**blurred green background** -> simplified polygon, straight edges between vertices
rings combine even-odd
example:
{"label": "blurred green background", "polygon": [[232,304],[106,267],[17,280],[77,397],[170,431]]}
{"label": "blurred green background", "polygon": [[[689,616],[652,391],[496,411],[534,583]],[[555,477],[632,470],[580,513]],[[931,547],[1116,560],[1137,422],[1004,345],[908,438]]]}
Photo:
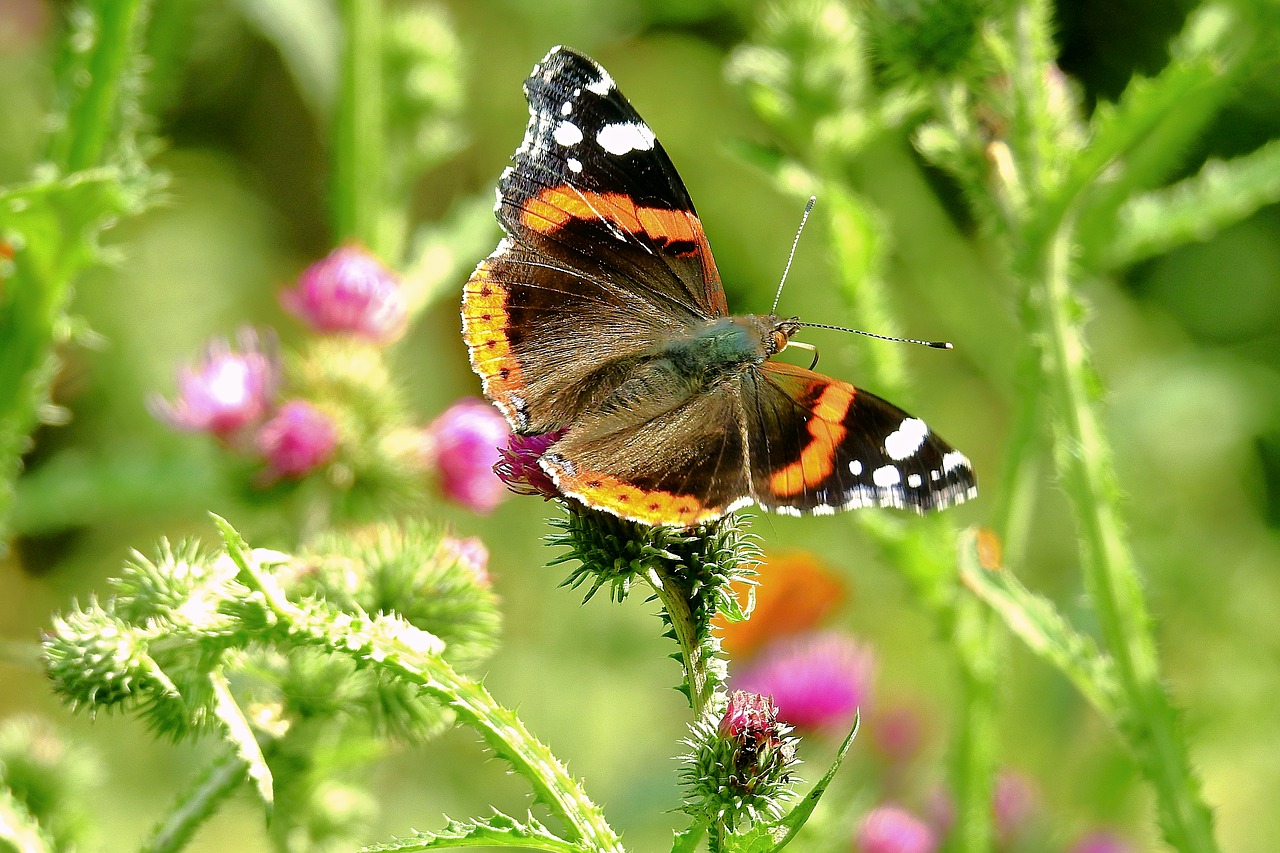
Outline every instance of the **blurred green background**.
{"label": "blurred green background", "polygon": [[[303,332],[276,304],[276,291],[332,246],[326,194],[328,132],[309,101],[334,83],[335,18],[323,3],[303,12],[313,29],[281,33],[264,24],[271,3],[165,0],[155,12],[155,135],[166,143],[153,162],[170,180],[164,203],[109,233],[122,261],[79,282],[73,307],[100,336],[95,346],[66,349],[54,396],[72,420],[37,433],[13,522],[18,534],[0,564],[0,640],[32,642],[53,613],[102,590],[131,548],[146,550],[161,536],[214,536],[204,512],[249,516],[253,499],[229,479],[209,441],[170,432],[146,412],[147,395],[172,389],[174,366],[244,323],[274,326],[287,342]],[[1106,395],[1106,418],[1171,689],[1180,706],[1225,851],[1272,853],[1280,844],[1280,548],[1280,213],[1274,206],[1214,237],[1087,286],[1091,340]],[[461,0],[444,4],[463,50],[462,150],[413,182],[413,222],[434,223],[477,197],[489,204],[494,181],[521,137],[527,113],[519,83],[551,44],[566,43],[596,56],[656,131],[697,202],[735,311],[766,311],[799,217],[798,204],[733,152],[736,142],[769,138],[723,73],[728,52],[752,33],[760,7],[735,0],[625,0],[621,2]],[[548,505],[522,497],[483,517],[440,506],[459,533],[485,539],[505,615],[504,644],[487,667],[487,686],[572,768],[633,850],[664,849],[678,824],[673,760],[688,719],[668,641],[640,595],[618,607],[556,588],[563,572],[545,568]],[[955,341],[956,352],[909,351],[914,396],[905,402],[971,457],[986,489],[978,501],[953,512],[959,524],[982,523],[991,509],[1013,402],[1010,384],[1019,333],[999,268],[945,177],[923,167],[902,138],[869,151],[860,188],[881,211],[894,246],[885,277],[907,334]],[[1036,780],[1048,851],[1095,825],[1115,825],[1141,849],[1158,849],[1150,794],[1120,745],[1064,681],[1012,642],[1000,685],[1002,762]],[[910,769],[918,807],[943,777],[956,677],[929,621],[847,518],[761,518],[754,523],[767,551],[814,551],[852,590],[838,621],[875,647],[881,665],[870,710],[896,704],[916,706],[927,720],[926,757]],[[211,754],[204,745],[156,743],[130,719],[73,717],[56,703],[38,671],[0,663],[0,715],[44,714],[100,759],[95,811],[107,850],[133,849],[174,791]],[[523,814],[528,791],[463,728],[428,747],[387,757],[375,778],[382,811],[370,842],[489,809]],[[1189,3],[1092,1],[1059,6],[1060,65],[1093,103],[1114,98],[1133,75],[1158,72]],[[40,149],[64,4],[4,0],[0,23],[0,183],[24,180]],[[460,396],[479,393],[460,338],[457,298],[438,299],[393,354],[398,376],[424,423]],[[1023,580],[1087,628],[1070,511],[1045,468]],[[1237,156],[1280,134],[1280,73],[1250,78],[1184,161],[1189,174],[1208,158]],[[824,234],[805,235],[781,308],[811,320],[856,325],[833,290]],[[201,831],[192,851],[267,850],[258,807],[245,792]],[[877,763],[855,747],[823,820],[850,824],[872,801]],[[856,383],[867,348],[889,345],[819,331],[823,370]],[[806,746],[807,777],[816,778],[833,745],[816,739]],[[487,250],[459,246],[454,289]],[[180,497],[148,498],[152,485],[180,471]],[[306,80],[281,55],[293,49],[315,61]],[[92,470],[106,492],[74,488]]]}

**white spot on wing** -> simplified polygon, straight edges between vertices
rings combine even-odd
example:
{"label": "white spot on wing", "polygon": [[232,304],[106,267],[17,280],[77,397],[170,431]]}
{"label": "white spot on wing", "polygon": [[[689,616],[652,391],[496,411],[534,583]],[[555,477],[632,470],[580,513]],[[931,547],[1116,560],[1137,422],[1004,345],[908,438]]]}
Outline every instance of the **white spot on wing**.
{"label": "white spot on wing", "polygon": [[836,508],[833,506],[822,504],[812,507],[812,514],[816,516],[835,515]]}
{"label": "white spot on wing", "polygon": [[581,162],[576,158],[572,157],[568,157],[566,160],[566,164],[571,171],[575,173],[581,173],[583,166]]}
{"label": "white spot on wing", "polygon": [[605,125],[596,135],[596,142],[606,151],[615,155],[623,155],[633,151],[650,151],[655,145],[655,135],[646,124],[629,122]]}
{"label": "white spot on wing", "polygon": [[942,472],[949,473],[959,468],[970,468],[970,463],[966,456],[960,452],[952,450],[944,455],[942,461]]}
{"label": "white spot on wing", "polygon": [[601,74],[601,78],[589,84],[585,87],[590,91],[601,96],[607,96],[614,87],[614,82],[610,75],[602,68],[598,68]]}
{"label": "white spot on wing", "polygon": [[849,472],[855,476],[860,476],[863,471],[863,464],[861,460],[855,459],[849,463]]}
{"label": "white spot on wing", "polygon": [[923,480],[920,474],[916,473],[908,474],[907,481],[908,486],[912,488],[919,488],[922,484]]}
{"label": "white spot on wing", "polygon": [[900,470],[895,465],[885,465],[872,471],[872,481],[879,487],[886,488],[900,484],[902,479]]}
{"label": "white spot on wing", "polygon": [[790,506],[779,506],[771,508],[776,514],[797,517],[801,517],[801,512],[798,508]]}
{"label": "white spot on wing", "polygon": [[899,461],[907,458],[916,453],[923,444],[929,432],[927,425],[921,419],[909,417],[902,420],[898,428],[885,438],[884,447],[890,458]]}
{"label": "white spot on wing", "polygon": [[568,116],[572,111],[572,102],[567,100],[562,104],[560,111],[562,116]]}
{"label": "white spot on wing", "polygon": [[570,146],[575,145],[583,140],[583,134],[577,125],[572,122],[566,120],[560,122],[556,128],[553,135],[556,142],[562,146]]}

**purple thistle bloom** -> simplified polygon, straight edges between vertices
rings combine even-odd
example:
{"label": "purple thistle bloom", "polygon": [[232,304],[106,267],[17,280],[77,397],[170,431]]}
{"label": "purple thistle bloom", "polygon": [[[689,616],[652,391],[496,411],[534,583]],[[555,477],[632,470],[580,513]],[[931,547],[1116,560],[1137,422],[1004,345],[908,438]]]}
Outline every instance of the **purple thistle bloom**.
{"label": "purple thistle bloom", "polygon": [[567,430],[562,428],[549,433],[531,436],[511,434],[506,448],[500,449],[500,457],[493,467],[494,472],[510,491],[523,495],[541,494],[545,499],[557,498],[561,495],[554,482],[539,464],[539,460],[549,447],[562,438]]}
{"label": "purple thistle bloom", "polygon": [[939,840],[925,822],[907,810],[893,804],[883,804],[870,811],[863,819],[856,832],[856,850],[860,853],[932,853],[938,848]]}
{"label": "purple thistle bloom", "polygon": [[294,289],[282,291],[279,299],[285,308],[320,333],[348,333],[375,343],[389,343],[403,332],[406,320],[406,309],[396,276],[375,257],[361,247],[349,245],[338,248],[302,272]]}
{"label": "purple thistle bloom", "polygon": [[337,443],[337,432],[331,418],[304,400],[291,400],[282,406],[279,410],[258,432],[256,438],[257,449],[266,460],[273,474],[280,477],[300,478],[326,462],[332,455]]}
{"label": "purple thistle bloom", "polygon": [[875,666],[873,652],[849,636],[835,631],[824,631],[784,638],[769,645],[732,679],[733,688],[772,695],[777,704],[780,716],[788,723],[799,728],[818,730],[848,726],[859,705],[866,701]]}
{"label": "purple thistle bloom", "polygon": [[223,440],[263,417],[272,403],[279,380],[279,368],[270,337],[263,342],[252,329],[241,329],[238,338],[240,352],[234,351],[225,338],[210,341],[199,363],[181,368],[178,375],[179,395],[171,402],[157,395],[150,400],[150,407],[154,415],[177,429],[195,432],[208,432]]}
{"label": "purple thistle bloom", "polygon": [[499,458],[499,447],[506,444],[510,431],[505,418],[490,404],[477,398],[466,398],[452,405],[424,430],[424,458],[438,470],[441,490],[446,497],[477,512],[484,513],[491,511],[502,501],[506,494],[502,483],[494,473],[494,467]]}
{"label": "purple thistle bloom", "polygon": [[1070,853],[1131,853],[1132,847],[1117,835],[1109,831],[1094,831],[1078,840],[1070,849]]}
{"label": "purple thistle bloom", "polygon": [[778,722],[778,710],[771,697],[736,689],[729,694],[727,707],[719,725],[720,734],[724,737],[732,739],[744,739],[756,741],[766,740],[779,741],[780,729]]}

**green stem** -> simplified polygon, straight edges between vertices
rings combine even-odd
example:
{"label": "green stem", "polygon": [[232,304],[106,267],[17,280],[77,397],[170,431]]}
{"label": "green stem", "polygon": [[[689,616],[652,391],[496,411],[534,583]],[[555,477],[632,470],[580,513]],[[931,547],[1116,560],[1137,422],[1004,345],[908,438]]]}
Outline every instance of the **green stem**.
{"label": "green stem", "polygon": [[695,717],[700,717],[714,691],[716,682],[707,672],[709,650],[699,641],[687,589],[671,572],[661,571],[657,579],[650,579],[650,583],[665,610],[675,638],[680,647],[690,702]]}
{"label": "green stem", "polygon": [[339,101],[334,124],[333,163],[333,224],[336,240],[356,240],[377,254],[381,254],[380,224],[385,185],[385,126],[382,57],[382,0],[343,0],[341,5],[345,34]]}
{"label": "green stem", "polygon": [[191,789],[181,796],[165,819],[153,829],[151,835],[140,848],[141,853],[171,853],[183,848],[196,830],[214,811],[218,804],[238,788],[245,779],[245,764],[235,754],[228,752],[220,756]]}
{"label": "green stem", "polygon": [[108,143],[122,125],[121,112],[129,95],[126,81],[137,58],[150,5],[149,0],[119,0],[119,2],[99,2],[94,4],[96,27],[90,52],[83,62],[74,57],[68,62],[69,70],[61,84],[67,89],[68,102],[63,130],[50,140],[49,158],[70,172],[91,168],[104,162]]}
{"label": "green stem", "polygon": [[1216,850],[1209,811],[1201,799],[1177,725],[1176,716],[1160,680],[1157,652],[1137,570],[1119,518],[1117,492],[1106,443],[1089,398],[1086,348],[1074,321],[1074,305],[1069,270],[1073,247],[1072,221],[1066,220],[1045,250],[1043,273],[1036,288],[1043,314],[1041,321],[1048,364],[1048,392],[1055,405],[1056,457],[1063,484],[1074,506],[1080,529],[1084,566],[1099,625],[1131,707],[1134,730],[1128,734],[1155,787],[1167,839],[1183,853],[1209,853]]}

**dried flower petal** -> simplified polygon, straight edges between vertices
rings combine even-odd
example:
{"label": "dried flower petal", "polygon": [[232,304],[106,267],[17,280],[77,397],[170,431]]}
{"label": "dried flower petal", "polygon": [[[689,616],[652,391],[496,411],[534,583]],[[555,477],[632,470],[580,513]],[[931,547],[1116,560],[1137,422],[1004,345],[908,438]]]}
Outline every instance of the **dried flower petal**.
{"label": "dried flower petal", "polygon": [[523,495],[541,494],[546,500],[562,496],[553,481],[537,462],[545,452],[567,432],[565,428],[548,433],[531,436],[511,434],[507,446],[499,451],[500,457],[493,467],[494,472],[510,491]]}

